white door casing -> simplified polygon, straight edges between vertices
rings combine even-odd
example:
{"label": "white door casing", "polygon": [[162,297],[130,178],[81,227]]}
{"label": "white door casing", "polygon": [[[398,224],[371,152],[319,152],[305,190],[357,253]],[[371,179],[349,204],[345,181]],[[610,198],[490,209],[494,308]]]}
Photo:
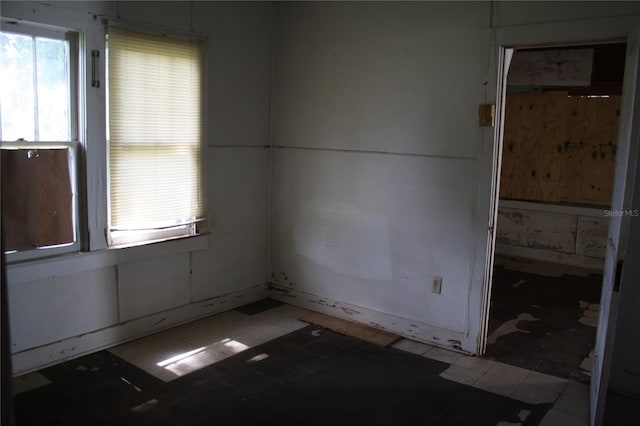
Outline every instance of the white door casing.
{"label": "white door casing", "polygon": [[[498,111],[496,124],[491,204],[487,258],[487,269],[492,268],[494,249],[495,226],[499,188],[500,161],[504,120],[504,86],[509,64],[503,60],[510,48],[580,44],[621,41],[621,37],[626,38],[627,48],[623,93],[620,117],[617,157],[611,210],[623,211],[630,206],[628,192],[633,189],[634,174],[638,149],[638,138],[640,134],[640,117],[634,117],[634,112],[639,111],[640,89],[638,85],[638,59],[640,55],[640,33],[637,19],[630,17],[614,19],[599,26],[597,22],[576,22],[561,24],[554,23],[532,26],[526,31],[522,28],[498,28],[496,41],[501,51],[498,86]],[[611,215],[601,298],[601,311],[596,340],[596,350],[591,384],[590,403],[590,424],[602,424],[607,390],[617,311],[610,309],[620,242],[622,220],[620,216]],[[485,350],[491,288],[491,272],[486,270],[485,277],[482,317],[483,326],[478,341],[478,355],[483,354]]]}
{"label": "white door casing", "polygon": [[610,368],[617,318],[617,309],[611,307],[621,233],[622,215],[631,206],[624,201],[629,199],[628,192],[633,190],[633,177],[637,181],[640,174],[635,173],[638,144],[640,133],[640,118],[637,114],[639,109],[640,95],[638,84],[638,61],[640,53],[640,31],[636,27],[628,37],[622,100],[620,116],[619,132],[611,210],[614,214],[610,218],[606,258],[600,304],[600,314],[597,332],[594,361],[592,373],[590,398],[591,408],[590,418],[592,426],[602,424],[609,379]]}

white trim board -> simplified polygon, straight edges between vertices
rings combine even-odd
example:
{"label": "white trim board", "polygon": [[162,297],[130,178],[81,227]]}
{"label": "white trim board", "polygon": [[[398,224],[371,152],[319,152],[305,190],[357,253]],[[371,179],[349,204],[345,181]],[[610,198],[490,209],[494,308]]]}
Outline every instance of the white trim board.
{"label": "white trim board", "polygon": [[23,374],[55,364],[69,360],[136,339],[173,327],[205,317],[233,309],[269,297],[268,285],[265,283],[211,298],[206,300],[151,315],[107,328],[68,338],[52,343],[13,354],[12,359],[14,376]]}
{"label": "white trim board", "polygon": [[357,322],[396,334],[417,341],[466,354],[474,354],[477,344],[475,340],[469,338],[466,334],[452,331],[437,327],[414,320],[400,317],[394,315],[347,303],[278,285],[272,283],[269,294],[270,298],[317,312],[324,313],[339,318]]}
{"label": "white trim board", "polygon": [[590,207],[568,206],[557,204],[551,204],[534,202],[500,199],[498,203],[498,209],[504,208],[541,212],[589,217],[605,218],[605,211],[611,208],[607,206],[599,207]]}
{"label": "white trim board", "polygon": [[62,276],[90,270],[94,270],[154,258],[204,250],[208,248],[210,233],[124,248],[112,248],[91,252],[79,252],[43,259],[39,259],[17,263],[7,265],[7,281],[10,286],[51,278],[57,276]]}
{"label": "white trim board", "polygon": [[568,265],[589,269],[601,274],[604,267],[604,258],[593,257],[575,254],[570,254],[550,251],[550,250],[516,246],[496,243],[495,248],[495,253],[506,256],[529,259],[559,264]]}

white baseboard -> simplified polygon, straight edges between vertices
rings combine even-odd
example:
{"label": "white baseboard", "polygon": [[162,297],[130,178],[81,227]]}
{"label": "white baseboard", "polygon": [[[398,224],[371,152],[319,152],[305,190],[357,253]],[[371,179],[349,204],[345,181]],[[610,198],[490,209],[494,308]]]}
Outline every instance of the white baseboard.
{"label": "white baseboard", "polygon": [[470,339],[465,334],[437,327],[414,320],[408,319],[362,307],[278,285],[271,283],[270,298],[314,311],[324,313],[332,316],[365,324],[379,329],[388,331],[413,340],[468,354],[475,354],[478,346],[476,341]]}
{"label": "white baseboard", "polygon": [[495,252],[498,254],[504,255],[561,264],[591,269],[595,271],[602,271],[604,268],[604,259],[599,257],[593,257],[575,254],[560,253],[547,250],[496,243]]}
{"label": "white baseboard", "polygon": [[232,292],[180,307],[151,315],[99,330],[65,339],[45,345],[12,354],[13,371],[14,375],[19,375],[107,348],[188,322],[228,310],[269,297],[268,284],[260,284],[241,290]]}

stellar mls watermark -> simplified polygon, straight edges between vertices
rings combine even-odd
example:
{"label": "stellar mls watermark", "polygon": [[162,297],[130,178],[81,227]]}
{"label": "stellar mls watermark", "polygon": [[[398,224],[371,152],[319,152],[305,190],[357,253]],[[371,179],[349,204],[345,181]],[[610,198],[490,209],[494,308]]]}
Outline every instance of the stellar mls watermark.
{"label": "stellar mls watermark", "polygon": [[607,217],[636,217],[640,216],[640,210],[635,209],[637,210],[603,210],[604,216]]}

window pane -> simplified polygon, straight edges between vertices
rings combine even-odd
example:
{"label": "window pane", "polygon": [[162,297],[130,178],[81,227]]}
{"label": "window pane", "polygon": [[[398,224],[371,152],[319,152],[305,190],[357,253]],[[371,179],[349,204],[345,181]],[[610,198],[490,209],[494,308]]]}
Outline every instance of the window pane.
{"label": "window pane", "polygon": [[0,113],[2,125],[1,140],[14,141],[22,138],[26,140],[35,140],[34,89],[33,73],[34,69],[33,58],[33,38],[29,36],[7,33],[0,33],[0,76]]}
{"label": "window pane", "polygon": [[[154,230],[183,225],[185,235],[192,231],[184,225],[204,218],[204,200],[201,174],[203,105],[202,97],[203,83],[202,45],[196,41],[181,40],[113,28],[109,30],[108,51],[109,141],[110,231]],[[140,241],[148,240],[144,233],[136,232]]]}
{"label": "window pane", "polygon": [[186,144],[197,146],[201,144],[202,103],[201,99],[202,83],[202,61],[200,48],[197,43],[151,36],[130,32],[123,35],[111,30],[109,42],[109,92],[110,136],[112,145],[131,145]]}
{"label": "window pane", "polygon": [[141,147],[118,148],[112,152],[111,171],[111,195],[113,204],[122,208],[112,210],[112,227],[118,229],[147,229],[174,226],[192,222],[197,218],[196,213],[200,211],[200,198],[198,193],[200,178],[200,147],[139,146]]}
{"label": "window pane", "polygon": [[39,141],[70,141],[70,117],[69,62],[69,42],[62,40],[58,40],[36,37],[37,86]]}
{"label": "window pane", "polygon": [[76,35],[63,30],[34,28],[28,24],[16,23],[9,32],[0,31],[0,118],[2,187],[1,191],[4,224],[5,251],[10,262],[75,251],[79,246],[77,239],[76,153],[77,145],[71,141],[73,126],[78,125],[72,96],[76,93],[73,89],[77,74],[71,69],[72,49],[78,54],[74,44],[64,37]]}

